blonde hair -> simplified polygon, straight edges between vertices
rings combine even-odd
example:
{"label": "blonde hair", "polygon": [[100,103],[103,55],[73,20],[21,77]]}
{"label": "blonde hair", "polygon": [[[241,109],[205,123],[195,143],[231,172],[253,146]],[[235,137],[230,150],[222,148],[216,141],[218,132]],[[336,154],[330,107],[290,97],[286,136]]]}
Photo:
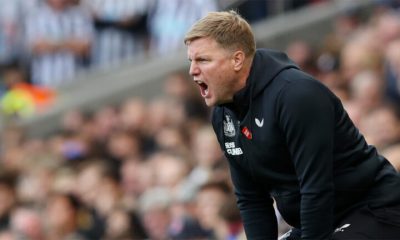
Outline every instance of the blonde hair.
{"label": "blonde hair", "polygon": [[184,41],[186,45],[194,40],[205,37],[209,37],[213,39],[222,47],[226,49],[232,49],[234,50],[239,49],[243,51],[246,56],[254,56],[256,47],[254,35],[248,22],[239,15],[236,11],[230,10],[231,11],[215,12],[211,12],[194,24],[185,36]]}

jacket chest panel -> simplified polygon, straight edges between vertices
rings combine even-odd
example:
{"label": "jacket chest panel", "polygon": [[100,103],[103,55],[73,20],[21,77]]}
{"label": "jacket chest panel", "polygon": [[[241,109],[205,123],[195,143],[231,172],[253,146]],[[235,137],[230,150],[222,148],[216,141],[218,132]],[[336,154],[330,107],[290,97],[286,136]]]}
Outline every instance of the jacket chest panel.
{"label": "jacket chest panel", "polygon": [[[286,173],[291,172],[292,168],[290,158],[285,139],[273,118],[263,117],[258,118],[253,116],[253,124],[251,130],[253,138],[250,140],[245,138],[243,141],[245,152],[257,167],[255,168],[261,172],[269,171],[275,175],[277,173]],[[261,118],[261,120],[256,120]]]}
{"label": "jacket chest panel", "polygon": [[[273,117],[265,117],[273,115],[266,113],[254,111],[254,114],[246,116],[242,122],[238,121],[232,113],[224,115],[224,149],[228,157],[231,161],[235,161],[240,165],[247,168],[252,172],[254,176],[276,176],[278,179],[281,174],[293,173],[293,168],[291,164],[289,153],[287,149],[284,137],[277,126]],[[272,174],[264,174],[268,172]]]}

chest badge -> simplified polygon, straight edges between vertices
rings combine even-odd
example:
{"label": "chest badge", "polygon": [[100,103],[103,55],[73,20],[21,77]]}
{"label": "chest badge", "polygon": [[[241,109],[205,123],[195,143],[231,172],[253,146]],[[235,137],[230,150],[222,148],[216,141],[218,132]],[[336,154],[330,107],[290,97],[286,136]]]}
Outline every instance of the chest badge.
{"label": "chest badge", "polygon": [[228,115],[225,115],[225,119],[227,120],[223,120],[224,128],[224,132],[225,136],[230,137],[234,137],[236,133],[234,125],[232,118]]}
{"label": "chest badge", "polygon": [[261,121],[257,118],[255,118],[255,122],[257,126],[261,128],[262,126],[263,128],[264,122],[264,117]]}
{"label": "chest badge", "polygon": [[247,127],[243,127],[241,132],[245,135],[247,139],[251,140],[252,138],[252,134],[248,128]]}

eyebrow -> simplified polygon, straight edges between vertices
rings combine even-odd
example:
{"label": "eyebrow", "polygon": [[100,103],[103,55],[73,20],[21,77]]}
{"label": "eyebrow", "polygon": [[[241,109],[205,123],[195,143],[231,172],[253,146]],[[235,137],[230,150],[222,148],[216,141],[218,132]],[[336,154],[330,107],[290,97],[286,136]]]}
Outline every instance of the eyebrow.
{"label": "eyebrow", "polygon": [[198,55],[200,56],[196,56],[194,59],[198,61],[199,60],[206,60],[210,58],[208,55]]}

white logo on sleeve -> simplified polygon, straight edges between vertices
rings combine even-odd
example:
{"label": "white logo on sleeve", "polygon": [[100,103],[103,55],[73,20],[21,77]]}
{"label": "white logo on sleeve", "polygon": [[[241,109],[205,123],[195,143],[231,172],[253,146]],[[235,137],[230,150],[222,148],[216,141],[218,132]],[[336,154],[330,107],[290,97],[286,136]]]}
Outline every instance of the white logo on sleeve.
{"label": "white logo on sleeve", "polygon": [[340,232],[344,232],[346,228],[347,228],[352,224],[344,224],[344,225],[340,227],[335,229],[334,233]]}
{"label": "white logo on sleeve", "polygon": [[255,122],[257,126],[261,128],[263,126],[264,122],[264,117],[261,121],[257,118],[255,118]]}

